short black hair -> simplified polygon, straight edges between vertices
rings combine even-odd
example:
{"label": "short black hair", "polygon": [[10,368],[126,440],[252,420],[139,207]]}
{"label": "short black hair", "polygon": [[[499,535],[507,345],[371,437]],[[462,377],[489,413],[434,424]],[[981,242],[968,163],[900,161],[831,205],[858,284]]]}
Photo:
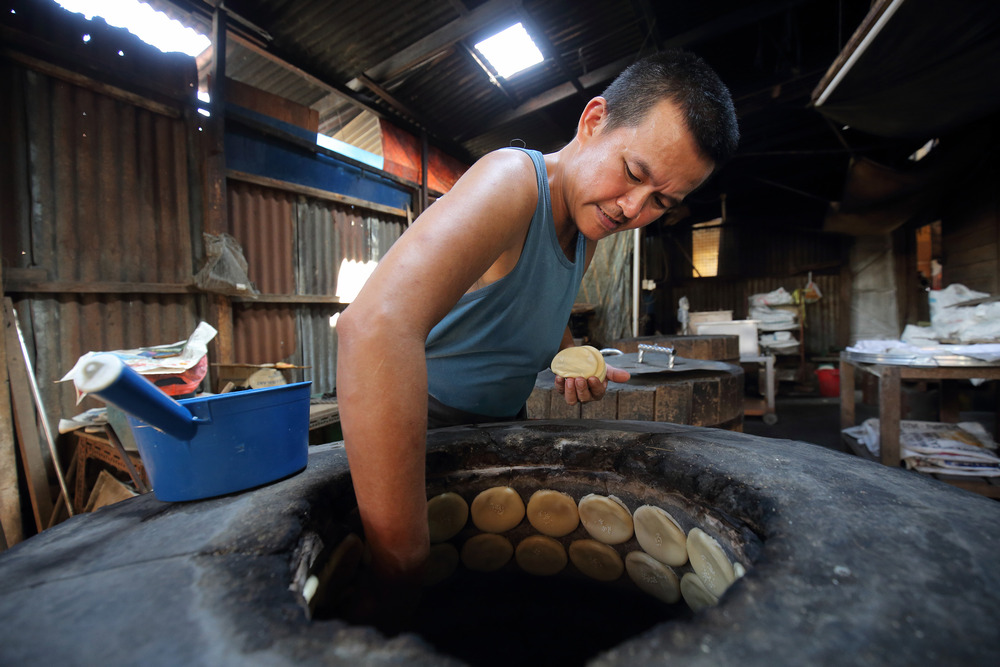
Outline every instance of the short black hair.
{"label": "short black hair", "polygon": [[689,52],[676,49],[657,53],[646,57],[629,66],[603,92],[607,105],[606,129],[610,130],[622,127],[633,127],[639,124],[651,108],[661,101],[669,100],[679,105],[688,128],[704,156],[712,160],[717,167],[735,154],[739,138],[738,124],[730,92],[714,70],[701,57]]}

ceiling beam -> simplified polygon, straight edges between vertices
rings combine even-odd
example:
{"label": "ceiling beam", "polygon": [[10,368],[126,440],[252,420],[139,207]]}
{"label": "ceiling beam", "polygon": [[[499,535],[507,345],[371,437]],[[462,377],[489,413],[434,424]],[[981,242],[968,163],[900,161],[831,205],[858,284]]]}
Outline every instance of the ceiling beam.
{"label": "ceiling beam", "polygon": [[[769,0],[723,15],[712,21],[707,22],[692,30],[671,37],[657,46],[662,50],[676,48],[684,48],[753,24],[772,15],[782,13],[811,0],[786,0],[775,2]],[[578,92],[575,86],[567,82],[554,87],[528,100],[514,109],[499,115],[484,125],[492,128],[502,124],[512,122],[571,96]],[[610,80],[636,60],[630,56],[606,65],[580,77],[579,82],[586,90]],[[476,137],[470,137],[462,140],[470,140]]]}
{"label": "ceiling beam", "polygon": [[[365,70],[363,74],[372,81],[384,82],[418,66],[425,61],[470,35],[491,25],[508,16],[515,16],[520,3],[515,0],[490,0],[474,10],[470,11],[379,63]],[[347,83],[349,88],[356,89],[361,83],[357,78]]]}

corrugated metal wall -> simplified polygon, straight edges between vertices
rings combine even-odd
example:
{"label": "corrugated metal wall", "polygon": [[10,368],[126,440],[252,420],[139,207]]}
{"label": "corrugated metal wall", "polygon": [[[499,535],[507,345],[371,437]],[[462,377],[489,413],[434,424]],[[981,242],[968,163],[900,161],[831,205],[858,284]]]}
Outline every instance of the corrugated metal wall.
{"label": "corrugated metal wall", "polygon": [[[734,319],[747,318],[749,295],[771,292],[781,286],[790,293],[805,286],[810,271],[823,296],[818,302],[806,306],[805,344],[807,356],[825,356],[850,343],[841,340],[840,317],[849,315],[849,304],[843,303],[841,264],[845,261],[851,240],[839,235],[775,228],[746,228],[740,225],[723,226],[718,278],[691,278],[690,251],[690,231],[677,229],[661,235],[656,241],[661,244],[658,252],[646,252],[652,260],[649,265],[657,272],[646,276],[662,281],[656,293],[656,311],[662,326],[674,331],[679,298],[686,295],[692,311],[732,310]],[[680,250],[687,247],[687,255]]]}
{"label": "corrugated metal wall", "polygon": [[[16,278],[4,286],[13,296],[50,420],[78,413],[72,384],[54,384],[86,351],[119,349],[172,342],[186,338],[199,322],[196,294],[154,292],[160,290],[182,291],[193,275],[191,170],[190,149],[193,140],[181,113],[168,116],[5,62],[4,89],[12,92],[2,119],[18,126],[10,136],[26,163],[20,185],[5,206],[24,213],[16,221],[5,217],[3,260],[9,276],[32,275],[38,291],[19,292]],[[122,284],[151,283],[151,294],[126,293]]]}
{"label": "corrugated metal wall", "polygon": [[243,301],[234,306],[234,357],[238,363],[270,363],[280,361],[310,367],[292,375],[295,380],[311,380],[313,393],[329,393],[336,387],[336,330],[331,324],[331,317],[342,309],[334,298],[337,287],[337,273],[343,260],[367,261],[380,259],[405,228],[405,219],[333,201],[324,200],[230,179],[227,186],[229,199],[229,231],[240,243],[248,260],[250,277],[262,294],[258,301]]}

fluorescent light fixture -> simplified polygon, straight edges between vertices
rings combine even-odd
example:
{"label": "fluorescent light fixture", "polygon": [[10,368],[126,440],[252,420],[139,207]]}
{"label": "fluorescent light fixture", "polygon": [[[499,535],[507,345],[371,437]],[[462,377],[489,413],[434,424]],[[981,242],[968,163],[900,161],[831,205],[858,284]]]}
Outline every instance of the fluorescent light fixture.
{"label": "fluorescent light fixture", "polygon": [[520,22],[476,44],[475,47],[488,61],[500,77],[508,78],[513,75],[543,61],[543,56]]}
{"label": "fluorescent light fixture", "polygon": [[[165,52],[181,52],[193,57],[197,56],[210,46],[211,42],[207,36],[201,34],[145,4],[135,0],[56,0],[59,5],[71,12],[83,14],[86,19],[90,20],[95,16],[100,16],[110,25],[126,29],[147,43]],[[89,41],[89,36],[85,36],[84,41]]]}

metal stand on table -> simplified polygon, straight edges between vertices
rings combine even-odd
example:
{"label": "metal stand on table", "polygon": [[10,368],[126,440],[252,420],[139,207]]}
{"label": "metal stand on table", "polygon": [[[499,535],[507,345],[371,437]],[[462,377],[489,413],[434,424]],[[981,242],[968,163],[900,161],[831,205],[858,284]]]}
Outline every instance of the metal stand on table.
{"label": "metal stand on table", "polygon": [[775,408],[775,358],[774,354],[764,355],[741,355],[740,359],[741,363],[760,363],[765,365],[765,398],[762,409],[751,406],[745,407],[744,414],[752,416],[761,415],[765,424],[770,425],[776,424],[778,420]]}

